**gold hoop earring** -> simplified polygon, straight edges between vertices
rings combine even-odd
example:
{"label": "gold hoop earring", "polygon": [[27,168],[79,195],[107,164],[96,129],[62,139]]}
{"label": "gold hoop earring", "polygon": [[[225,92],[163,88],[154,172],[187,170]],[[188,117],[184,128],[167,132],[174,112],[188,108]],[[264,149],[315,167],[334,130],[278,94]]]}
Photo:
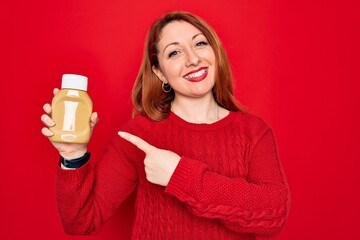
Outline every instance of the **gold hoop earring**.
{"label": "gold hoop earring", "polygon": [[169,93],[172,89],[169,83],[162,82],[162,89],[165,93]]}

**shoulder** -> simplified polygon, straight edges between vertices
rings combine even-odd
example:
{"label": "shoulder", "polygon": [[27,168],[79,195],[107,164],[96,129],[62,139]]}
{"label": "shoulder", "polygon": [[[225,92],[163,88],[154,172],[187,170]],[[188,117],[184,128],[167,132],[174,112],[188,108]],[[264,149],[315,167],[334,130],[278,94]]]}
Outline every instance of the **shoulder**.
{"label": "shoulder", "polygon": [[155,121],[146,116],[140,115],[138,115],[133,118],[129,120],[124,124],[120,127],[120,131],[125,131],[135,135],[144,139],[148,138],[147,137],[152,135],[154,131],[155,131],[161,126],[159,126],[162,122]]}
{"label": "shoulder", "polygon": [[109,141],[109,145],[114,147],[120,151],[134,152],[137,153],[138,149],[132,144],[117,135],[119,131],[127,132],[141,138],[146,141],[149,141],[149,138],[154,135],[154,131],[156,131],[159,122],[157,122],[145,116],[139,115],[135,117],[128,120],[124,123],[119,124],[116,130],[116,133],[113,133]]}
{"label": "shoulder", "polygon": [[268,123],[261,117],[257,115],[251,113],[235,112],[234,113],[236,116],[236,120],[245,124],[248,125],[255,127],[270,127]]}
{"label": "shoulder", "polygon": [[234,119],[233,124],[243,134],[253,139],[260,138],[266,133],[269,131],[272,131],[270,126],[264,119],[259,116],[255,115],[251,113],[235,112],[231,113],[235,115]]}

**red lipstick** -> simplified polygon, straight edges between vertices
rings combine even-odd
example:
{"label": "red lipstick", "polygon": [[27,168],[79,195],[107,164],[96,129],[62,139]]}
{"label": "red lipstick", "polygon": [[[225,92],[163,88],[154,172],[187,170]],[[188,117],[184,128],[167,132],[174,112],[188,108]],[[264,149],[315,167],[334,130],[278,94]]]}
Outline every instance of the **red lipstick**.
{"label": "red lipstick", "polygon": [[208,68],[206,67],[202,67],[198,69],[190,72],[183,76],[185,79],[191,82],[199,82],[203,80],[207,77],[208,72]]}

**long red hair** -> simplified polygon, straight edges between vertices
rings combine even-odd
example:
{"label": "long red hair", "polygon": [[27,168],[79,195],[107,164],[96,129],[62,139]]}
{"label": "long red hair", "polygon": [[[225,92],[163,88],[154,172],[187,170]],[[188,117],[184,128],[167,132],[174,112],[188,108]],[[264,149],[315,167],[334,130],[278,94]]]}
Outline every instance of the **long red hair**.
{"label": "long red hair", "polygon": [[177,11],[168,13],[153,23],[147,35],[144,53],[141,66],[132,91],[132,99],[134,106],[133,116],[140,114],[145,115],[156,121],[160,121],[166,119],[170,113],[171,103],[174,100],[175,94],[173,90],[167,93],[162,90],[162,83],[153,72],[152,67],[159,68],[157,43],[159,42],[162,29],[169,23],[173,21],[184,21],[189,23],[196,27],[204,34],[214,51],[217,64],[214,86],[212,90],[215,100],[220,106],[231,111],[240,111],[245,112],[245,110],[235,98],[233,94],[234,88],[233,78],[227,56],[223,47],[215,31],[202,19],[190,13]]}

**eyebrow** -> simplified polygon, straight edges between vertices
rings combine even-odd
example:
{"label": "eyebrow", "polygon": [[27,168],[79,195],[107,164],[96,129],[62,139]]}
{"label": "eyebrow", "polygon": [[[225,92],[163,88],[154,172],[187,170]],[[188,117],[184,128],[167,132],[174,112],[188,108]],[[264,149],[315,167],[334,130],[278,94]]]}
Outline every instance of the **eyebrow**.
{"label": "eyebrow", "polygon": [[[164,53],[166,48],[171,45],[179,45],[179,42],[174,42],[167,44],[164,48],[163,53]],[[197,33],[199,34],[195,34],[192,38],[193,41],[197,36],[201,35],[205,35],[202,33]]]}

